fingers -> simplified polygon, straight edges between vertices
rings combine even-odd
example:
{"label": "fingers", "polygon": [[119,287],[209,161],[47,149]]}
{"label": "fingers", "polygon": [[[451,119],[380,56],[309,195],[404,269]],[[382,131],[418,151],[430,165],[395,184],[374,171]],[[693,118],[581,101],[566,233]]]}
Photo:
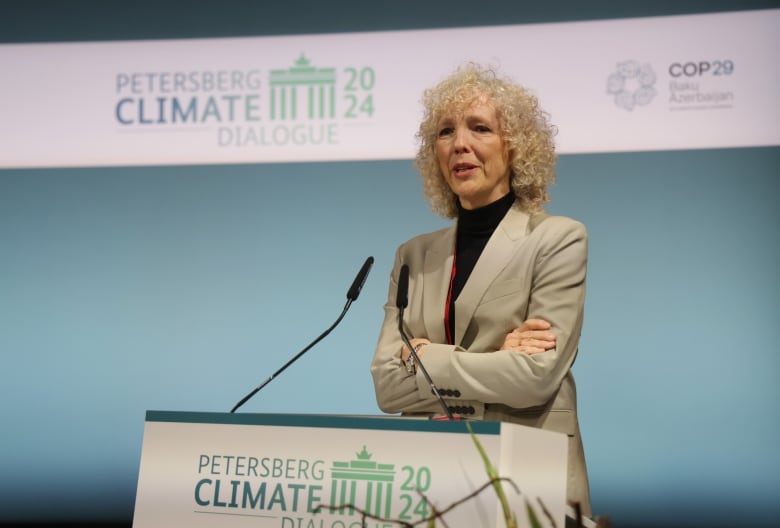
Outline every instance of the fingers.
{"label": "fingers", "polygon": [[526,331],[537,330],[548,330],[552,327],[550,323],[542,319],[533,319],[533,318],[525,321],[516,329],[522,332]]}
{"label": "fingers", "polygon": [[515,352],[519,352],[521,354],[527,354],[531,356],[535,354],[540,354],[543,352],[547,352],[547,349],[538,347],[532,347],[523,345],[525,346],[520,346],[511,351]]}
{"label": "fingers", "polygon": [[[421,356],[424,350],[424,345],[430,344],[430,340],[423,338],[410,338],[410,343],[415,349],[415,353],[419,356]],[[407,361],[411,353],[408,348],[404,345],[402,345],[401,352],[401,360]]]}
{"label": "fingers", "polygon": [[539,353],[555,348],[556,344],[556,335],[552,332],[550,323],[541,319],[528,319],[519,326],[507,334],[502,348],[522,353],[532,354]]}
{"label": "fingers", "polygon": [[506,349],[513,352],[526,354],[528,355],[532,355],[545,352],[548,350],[544,348],[521,345],[523,346],[509,347]]}
{"label": "fingers", "polygon": [[555,336],[549,337],[546,335],[541,337],[523,337],[518,341],[518,346],[522,346],[534,348],[540,348],[544,350],[548,350],[554,348],[556,344]]}
{"label": "fingers", "polygon": [[[517,329],[511,332],[507,335],[507,339],[510,345],[521,345],[540,346],[549,348],[554,347],[556,340],[555,334],[551,331],[542,330],[526,331],[521,331]],[[513,340],[516,342],[511,342]]]}

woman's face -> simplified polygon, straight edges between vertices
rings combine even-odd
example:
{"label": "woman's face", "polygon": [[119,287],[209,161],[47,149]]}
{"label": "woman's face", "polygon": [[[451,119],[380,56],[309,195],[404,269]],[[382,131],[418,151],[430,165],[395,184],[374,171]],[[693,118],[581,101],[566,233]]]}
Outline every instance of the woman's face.
{"label": "woman's face", "polygon": [[498,117],[494,106],[485,100],[478,100],[462,111],[445,111],[438,123],[438,136],[436,142],[436,153],[439,167],[448,185],[458,197],[461,204],[465,209],[475,209],[491,203],[506,195],[510,191],[509,176],[510,172],[508,150],[500,132]]}

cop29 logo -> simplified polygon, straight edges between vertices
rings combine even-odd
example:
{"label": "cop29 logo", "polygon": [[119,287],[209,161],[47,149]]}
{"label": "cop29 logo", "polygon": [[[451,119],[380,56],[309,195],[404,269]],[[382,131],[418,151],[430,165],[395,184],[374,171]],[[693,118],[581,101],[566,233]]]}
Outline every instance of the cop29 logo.
{"label": "cop29 logo", "polygon": [[614,102],[618,107],[631,112],[635,107],[649,104],[657,94],[654,86],[656,82],[656,75],[650,64],[642,64],[634,59],[617,63],[615,71],[607,78],[607,93],[613,96]]}
{"label": "cop29 logo", "polygon": [[[676,61],[669,64],[665,71],[669,75],[662,81],[669,92],[663,91],[669,110],[732,109],[736,95],[729,81],[735,74],[735,62],[731,60],[689,60],[687,61]],[[649,105],[659,93],[656,88],[657,76],[651,65],[634,60],[627,60],[617,63],[615,70],[608,76],[606,92],[612,97],[616,107],[632,112],[637,107]]]}
{"label": "cop29 logo", "polygon": [[670,64],[668,68],[670,79],[668,84],[669,90],[668,100],[670,109],[677,110],[720,110],[733,108],[736,97],[732,80],[735,74],[735,62],[731,60],[718,60],[678,61]]}
{"label": "cop29 logo", "polygon": [[688,77],[686,78],[701,77],[709,75],[714,76],[725,76],[734,74],[735,65],[732,60],[715,60],[713,61],[703,60],[699,61],[675,62],[671,64],[668,69],[669,75],[673,78]]}

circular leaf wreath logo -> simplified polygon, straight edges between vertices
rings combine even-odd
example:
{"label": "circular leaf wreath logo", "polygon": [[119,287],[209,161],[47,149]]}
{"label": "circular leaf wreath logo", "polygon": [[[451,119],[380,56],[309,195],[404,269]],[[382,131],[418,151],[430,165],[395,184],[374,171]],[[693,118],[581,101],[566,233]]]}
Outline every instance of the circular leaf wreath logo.
{"label": "circular leaf wreath logo", "polygon": [[617,64],[616,69],[607,79],[607,93],[613,95],[615,104],[619,107],[629,111],[633,110],[635,106],[641,106],[649,104],[657,93],[654,87],[656,76],[650,64],[642,64],[634,60],[628,60]]}

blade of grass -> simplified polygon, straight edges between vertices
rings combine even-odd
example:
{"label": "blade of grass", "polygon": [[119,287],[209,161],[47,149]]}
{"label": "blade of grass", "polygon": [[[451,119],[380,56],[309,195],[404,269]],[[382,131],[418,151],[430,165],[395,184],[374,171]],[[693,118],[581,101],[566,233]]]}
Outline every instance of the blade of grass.
{"label": "blade of grass", "polygon": [[494,489],[501,505],[507,528],[517,528],[517,523],[516,517],[510,508],[506,495],[499,479],[498,474],[477,437],[473,431],[468,421],[464,422],[475,445],[483,461],[487,473],[492,482],[492,486]]}

